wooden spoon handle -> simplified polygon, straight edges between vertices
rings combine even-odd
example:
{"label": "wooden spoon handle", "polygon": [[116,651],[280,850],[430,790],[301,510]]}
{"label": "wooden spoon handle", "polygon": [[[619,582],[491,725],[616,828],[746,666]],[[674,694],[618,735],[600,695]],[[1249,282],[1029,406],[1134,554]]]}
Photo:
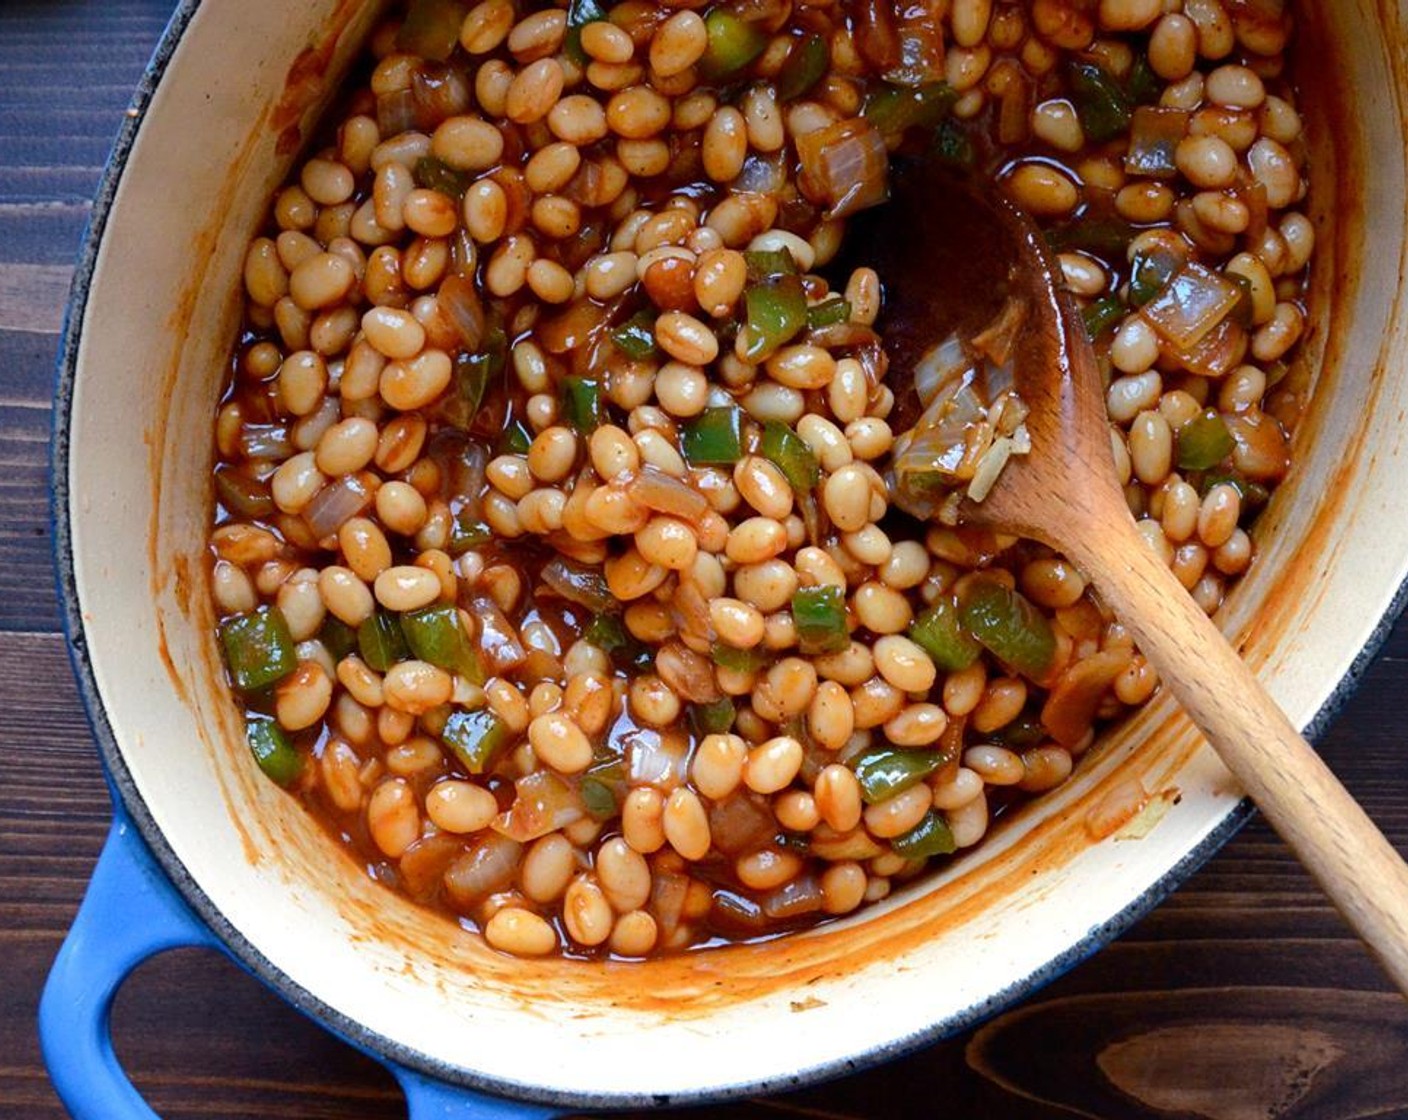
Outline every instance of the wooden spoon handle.
{"label": "wooden spoon handle", "polygon": [[1399,989],[1408,994],[1408,866],[1262,687],[1254,675],[1128,521],[1119,518],[1119,533],[1108,523],[1097,538],[1067,543],[1067,553],[1090,574],[1105,600],[1135,637],[1140,649],[1255,802],[1371,950]]}

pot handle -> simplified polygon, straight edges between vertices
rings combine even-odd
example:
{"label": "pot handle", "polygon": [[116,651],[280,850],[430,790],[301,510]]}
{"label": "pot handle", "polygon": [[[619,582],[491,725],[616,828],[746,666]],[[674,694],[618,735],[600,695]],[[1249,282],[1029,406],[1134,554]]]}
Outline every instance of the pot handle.
{"label": "pot handle", "polygon": [[[115,808],[112,826],[77,915],[49,973],[39,1006],[39,1034],[42,1052],[55,1090],[74,1120],[160,1120],[123,1072],[112,1045],[109,1020],[113,999],[127,976],[148,958],[173,948],[204,947],[226,952],[224,946],[177,892],[122,809]],[[406,1094],[410,1120],[542,1120],[563,1114],[554,1108],[501,1099],[439,1082],[382,1059]]]}
{"label": "pot handle", "polygon": [[159,1120],[122,1071],[113,1049],[109,1019],[114,996],[128,975],[152,955],[178,947],[220,947],[215,937],[195,915],[167,879],[125,814],[117,810],[106,842],[77,915],[49,973],[39,1006],[39,1038],[52,1084],[74,1120]]}

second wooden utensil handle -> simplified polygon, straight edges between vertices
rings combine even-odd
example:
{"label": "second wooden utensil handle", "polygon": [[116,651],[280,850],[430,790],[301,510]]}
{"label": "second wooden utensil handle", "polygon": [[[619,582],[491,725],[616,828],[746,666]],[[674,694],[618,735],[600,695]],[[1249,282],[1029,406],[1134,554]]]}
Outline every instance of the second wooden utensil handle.
{"label": "second wooden utensil handle", "polygon": [[1065,550],[1091,577],[1109,606],[1135,637],[1140,649],[1258,806],[1374,954],[1400,990],[1408,994],[1408,865],[1275,703],[1240,657],[1128,522],[1121,518],[1118,532],[1110,525]]}

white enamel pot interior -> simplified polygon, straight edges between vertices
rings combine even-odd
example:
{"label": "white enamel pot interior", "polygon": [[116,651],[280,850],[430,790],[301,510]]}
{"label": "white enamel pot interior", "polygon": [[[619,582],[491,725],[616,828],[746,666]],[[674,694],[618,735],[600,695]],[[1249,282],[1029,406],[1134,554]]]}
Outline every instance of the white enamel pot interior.
{"label": "white enamel pot interior", "polygon": [[[58,407],[57,534],[70,635],[101,748],[124,801],[171,878],[244,963],[291,1000],[369,1048],[455,1082],[557,1103],[636,1105],[762,1092],[854,1069],[975,1023],[1093,951],[1153,905],[1224,840],[1247,813],[1236,786],[1167,700],[1153,704],[1088,755],[1069,784],[1010,819],[975,854],[859,917],[779,941],[639,964],[516,961],[486,950],[477,938],[375,886],[297,804],[260,775],[242,742],[238,712],[222,684],[203,555],[211,500],[212,416],[237,321],[241,256],[269,198],[375,13],[355,0],[208,0],[180,9],[105,184],[71,314]],[[1408,83],[1402,9],[1388,1],[1339,0],[1301,15],[1302,54],[1316,60],[1303,107],[1316,152],[1311,210],[1319,235],[1314,323],[1308,357],[1323,368],[1313,409],[1297,435],[1295,470],[1258,526],[1260,557],[1223,612],[1222,623],[1295,721],[1320,728],[1393,617],[1408,564],[1408,489],[1401,484],[1408,405],[1403,96]],[[1143,794],[1154,807],[1120,830]]]}

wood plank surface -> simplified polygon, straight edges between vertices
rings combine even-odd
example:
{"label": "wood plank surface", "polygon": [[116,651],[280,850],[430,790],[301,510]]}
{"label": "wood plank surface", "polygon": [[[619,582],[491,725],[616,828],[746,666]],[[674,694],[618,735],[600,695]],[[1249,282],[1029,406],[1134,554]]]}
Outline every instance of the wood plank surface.
{"label": "wood plank surface", "polygon": [[[1076,1116],[1138,1120],[1329,1120],[1408,1116],[1408,1005],[1398,998],[1274,835],[1255,821],[1189,882],[1120,940],[1025,1003],[977,1030],[862,1074],[777,1098],[685,1111],[695,1118],[1012,1117],[1051,1120]],[[170,0],[6,0],[0,4],[0,714],[0,1119],[57,1120],[65,1115],[43,1071],[33,1024],[38,993],[102,844],[109,813],[106,791],[63,648],[52,585],[46,480],[53,364],[67,284],[103,159],[148,56],[170,14]],[[117,1048],[136,1083],[165,1118],[392,1118],[406,1115],[400,1094],[382,1068],[329,1036],[215,954],[185,950],[148,963],[126,984],[115,1013]],[[1408,685],[1408,626],[1400,625],[1322,746],[1328,760],[1400,849],[1408,847],[1408,766],[1399,701]]]}

